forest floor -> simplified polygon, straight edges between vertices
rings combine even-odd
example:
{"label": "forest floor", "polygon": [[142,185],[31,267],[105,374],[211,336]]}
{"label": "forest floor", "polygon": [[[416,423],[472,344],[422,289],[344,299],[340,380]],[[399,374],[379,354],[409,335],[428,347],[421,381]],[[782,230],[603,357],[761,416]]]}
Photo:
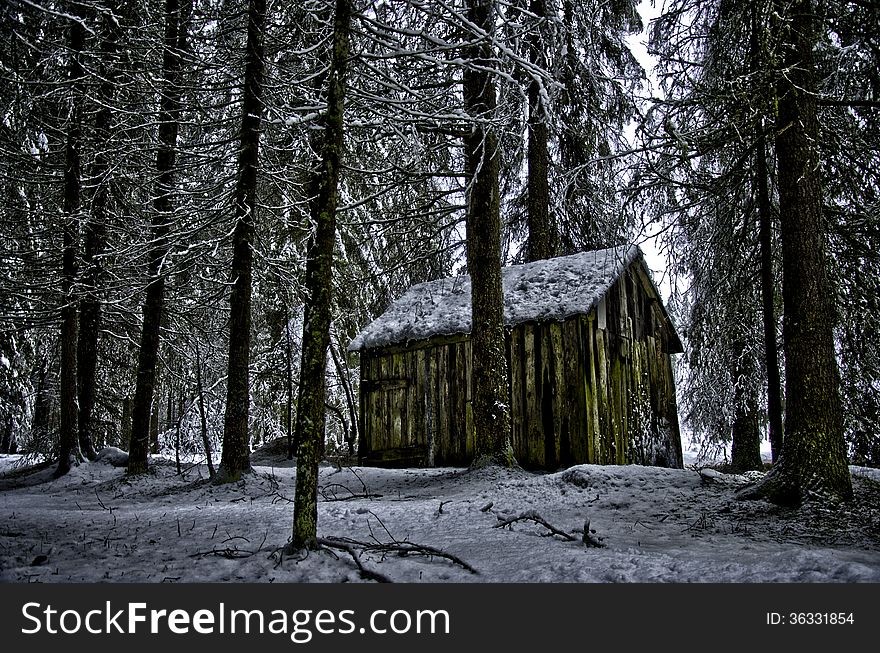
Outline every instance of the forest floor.
{"label": "forest floor", "polygon": [[[107,461],[81,464],[62,479],[52,479],[53,465],[30,465],[18,455],[0,458],[0,582],[360,582],[384,578],[396,582],[842,582],[880,582],[880,470],[852,467],[855,500],[836,507],[808,505],[792,510],[764,502],[736,500],[735,491],[755,478],[692,468],[679,470],[630,466],[582,465],[552,474],[500,469],[381,469],[327,464],[320,469],[319,534],[330,547],[294,558],[283,553],[292,528],[295,467],[276,451],[253,452],[254,473],[238,484],[212,485],[204,464],[184,465],[179,475],[174,461],[156,455],[147,475],[131,478]],[[590,535],[586,544],[582,532],[588,519]]]}

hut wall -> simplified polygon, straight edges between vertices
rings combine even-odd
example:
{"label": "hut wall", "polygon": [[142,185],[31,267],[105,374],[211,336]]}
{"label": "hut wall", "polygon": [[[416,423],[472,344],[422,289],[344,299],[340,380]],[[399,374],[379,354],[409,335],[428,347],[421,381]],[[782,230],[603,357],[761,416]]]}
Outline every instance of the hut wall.
{"label": "hut wall", "polygon": [[[507,344],[513,448],[519,464],[526,468],[551,470],[580,463],[613,464],[630,463],[682,467],[682,456],[672,368],[669,355],[671,335],[643,269],[632,265],[605,295],[605,328],[600,328],[597,311],[561,322],[531,322],[518,325],[510,331]],[[408,346],[361,352],[361,432],[360,455],[364,464],[411,466],[432,465],[468,465],[472,461],[474,444],[471,408],[471,346],[468,337],[438,338]]]}
{"label": "hut wall", "polygon": [[427,340],[410,347],[393,347],[361,352],[360,413],[361,420],[359,454],[363,463],[386,466],[467,466],[473,458],[474,444],[471,408],[471,344],[468,338]]}

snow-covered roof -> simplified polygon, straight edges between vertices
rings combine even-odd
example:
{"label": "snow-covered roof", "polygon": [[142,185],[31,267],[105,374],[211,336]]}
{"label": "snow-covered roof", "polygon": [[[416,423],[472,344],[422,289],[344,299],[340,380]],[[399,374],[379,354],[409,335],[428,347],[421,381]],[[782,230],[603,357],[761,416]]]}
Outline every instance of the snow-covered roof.
{"label": "snow-covered roof", "polygon": [[[627,267],[643,253],[637,245],[630,245],[581,253],[502,268],[505,325],[510,326],[530,321],[562,321],[577,314],[588,314]],[[471,280],[467,274],[414,285],[384,313],[365,328],[349,345],[349,351],[357,351],[430,338],[440,335],[468,334],[471,330]]]}

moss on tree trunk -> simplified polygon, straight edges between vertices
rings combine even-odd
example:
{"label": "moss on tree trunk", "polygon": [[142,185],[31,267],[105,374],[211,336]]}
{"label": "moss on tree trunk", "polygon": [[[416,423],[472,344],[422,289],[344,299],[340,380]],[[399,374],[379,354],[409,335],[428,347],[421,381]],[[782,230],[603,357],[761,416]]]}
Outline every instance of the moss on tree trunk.
{"label": "moss on tree trunk", "polygon": [[816,41],[814,8],[810,0],[798,0],[785,11],[778,12],[784,22],[779,25],[781,42],[785,48],[784,68],[778,82],[777,156],[783,265],[784,337],[786,381],[785,437],[780,458],[764,481],[741,496],[762,497],[780,504],[795,504],[812,497],[849,500],[852,496],[852,483],[846,454],[833,335],[833,293],[827,276],[826,226],[823,214],[817,145],[818,130],[813,49]]}
{"label": "moss on tree trunk", "polygon": [[[467,261],[472,287],[473,416],[475,433],[475,462],[492,461],[508,466],[514,463],[510,431],[510,417],[502,291],[500,239],[499,143],[493,126],[497,101],[492,69],[492,47],[489,38],[482,38],[468,48],[468,64],[463,75],[463,90],[465,110],[473,120],[470,132],[465,140],[466,174],[468,181],[466,229],[467,233]],[[494,2],[487,0],[469,0],[467,14],[470,21],[487,34],[493,34],[495,17]]]}
{"label": "moss on tree trunk", "polygon": [[256,198],[264,68],[263,36],[266,10],[265,0],[248,0],[247,36],[238,168],[238,178],[234,195],[235,225],[233,233],[232,288],[230,299],[230,317],[229,350],[227,370],[227,395],[220,469],[214,480],[221,482],[237,481],[251,469],[248,420],[250,403],[249,384],[253,248],[257,202]]}
{"label": "moss on tree trunk", "polygon": [[340,160],[343,147],[344,124],[345,76],[348,58],[351,11],[350,0],[336,0],[332,59],[328,79],[328,99],[324,125],[321,160],[312,175],[311,213],[316,229],[309,247],[306,271],[307,300],[305,306],[297,417],[294,440],[297,445],[297,471],[295,493],[293,533],[290,548],[296,550],[315,547],[317,537],[317,507],[318,463],[322,454],[325,424],[325,379],[332,313],[333,254],[335,242]]}

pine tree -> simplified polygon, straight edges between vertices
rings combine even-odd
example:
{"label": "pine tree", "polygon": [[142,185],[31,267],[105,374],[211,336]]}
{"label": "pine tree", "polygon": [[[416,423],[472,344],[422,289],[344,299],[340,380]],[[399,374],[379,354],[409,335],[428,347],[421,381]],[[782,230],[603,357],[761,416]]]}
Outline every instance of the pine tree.
{"label": "pine tree", "polygon": [[155,391],[160,344],[160,330],[165,308],[166,264],[169,247],[168,237],[174,218],[174,208],[176,161],[182,104],[182,89],[180,81],[183,51],[186,43],[188,20],[192,10],[192,0],[166,0],[159,116],[159,145],[156,161],[157,178],[154,193],[151,239],[148,256],[148,280],[143,308],[143,319],[138,356],[136,386],[132,409],[132,425],[128,469],[131,474],[147,472],[151,422],[154,405],[158,400]]}
{"label": "pine tree", "polygon": [[341,160],[344,141],[344,114],[346,91],[346,71],[349,54],[352,7],[349,0],[335,0],[331,61],[327,79],[328,90],[320,149],[321,157],[313,172],[311,192],[311,214],[315,231],[309,246],[306,273],[306,287],[309,294],[306,301],[302,342],[302,356],[295,438],[297,445],[297,468],[293,531],[290,547],[294,550],[315,547],[317,534],[317,499],[318,465],[324,440],[325,420],[325,382],[333,303],[333,256],[336,239],[336,218]]}
{"label": "pine tree", "polygon": [[254,225],[257,206],[257,183],[264,69],[263,33],[266,20],[266,0],[249,0],[241,132],[240,136],[239,169],[234,198],[236,218],[233,234],[232,291],[230,302],[230,325],[226,413],[224,425],[223,447],[219,478],[225,481],[239,480],[243,472],[250,471],[248,419],[250,407],[249,371],[251,339],[251,310]]}
{"label": "pine tree", "polygon": [[83,454],[90,459],[95,459],[93,435],[97,386],[98,340],[101,323],[101,285],[104,280],[102,257],[107,245],[107,223],[110,219],[108,208],[111,198],[111,147],[118,68],[118,44],[123,27],[118,5],[114,3],[99,14],[101,41],[98,52],[101,68],[98,72],[99,80],[97,98],[99,107],[94,120],[94,157],[89,176],[89,184],[93,189],[93,194],[83,227],[82,296],[79,307],[79,332],[77,358],[79,443]]}
{"label": "pine tree", "polygon": [[833,323],[834,294],[828,279],[827,234],[819,172],[819,151],[814,49],[817,37],[814,6],[811,0],[796,0],[788,6],[777,5],[776,10],[785,73],[779,76],[777,84],[778,110],[776,138],[783,262],[784,344],[786,355],[786,398],[785,437],[780,458],[766,478],[741,495],[746,498],[762,497],[777,503],[796,504],[813,497],[835,500],[852,499],[852,487],[843,432],[838,371],[834,348]]}
{"label": "pine tree", "polygon": [[466,175],[468,180],[466,228],[467,232],[467,259],[472,291],[472,316],[471,335],[475,464],[491,462],[509,466],[515,463],[511,443],[509,396],[503,315],[503,293],[501,275],[501,232],[499,174],[501,153],[493,124],[497,102],[492,70],[493,66],[492,39],[496,14],[495,3],[491,0],[469,0],[466,13],[468,21],[476,27],[472,43],[467,49],[467,60],[462,83],[465,110],[473,122],[465,139]]}
{"label": "pine tree", "polygon": [[81,206],[82,90],[83,72],[80,57],[85,45],[85,30],[80,17],[73,16],[70,23],[69,49],[72,96],[65,151],[63,221],[62,275],[64,302],[61,312],[62,323],[61,327],[60,416],[59,449],[59,462],[55,472],[55,477],[64,475],[81,460],[77,423],[77,344],[78,330],[76,297],[74,291],[78,273],[79,213]]}

